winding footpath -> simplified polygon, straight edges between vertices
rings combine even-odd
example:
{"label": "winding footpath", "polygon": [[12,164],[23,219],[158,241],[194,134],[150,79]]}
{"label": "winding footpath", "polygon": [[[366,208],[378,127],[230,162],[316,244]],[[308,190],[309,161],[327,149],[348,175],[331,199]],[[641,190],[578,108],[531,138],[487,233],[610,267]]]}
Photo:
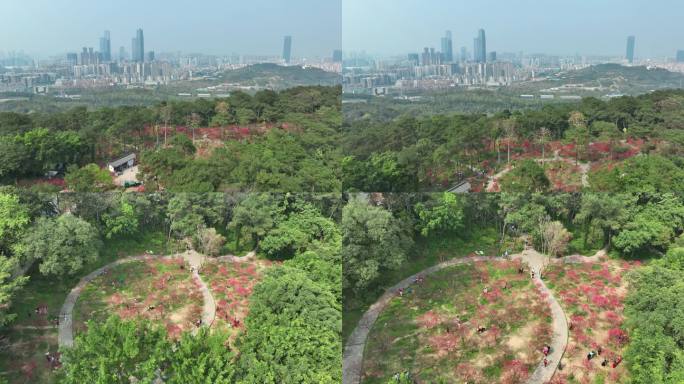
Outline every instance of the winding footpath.
{"label": "winding footpath", "polygon": [[198,283],[200,291],[203,297],[202,324],[210,327],[214,320],[216,311],[216,304],[212,294],[205,282],[202,279],[198,272],[206,257],[194,251],[188,251],[180,254],[169,256],[159,256],[147,255],[130,257],[118,260],[100,268],[83,277],[75,287],[70,292],[61,308],[59,318],[59,327],[58,342],[60,348],[73,346],[74,339],[73,334],[73,309],[81,293],[87,284],[110,269],[119,265],[136,261],[141,261],[155,259],[172,259],[183,258],[191,267],[193,277]]}
{"label": "winding footpath", "polygon": [[[363,365],[363,357],[365,346],[369,333],[378,317],[399,289],[405,289],[415,281],[416,277],[431,274],[447,267],[480,261],[496,261],[501,259],[493,257],[467,257],[447,261],[428,268],[405,279],[387,290],[364,314],[348,339],[344,349],[343,360],[343,384],[360,384]],[[549,261],[548,257],[540,254],[532,249],[528,249],[519,254],[511,255],[512,259],[519,258],[529,266],[535,273],[535,283],[538,283],[542,293],[546,294],[551,310],[553,322],[552,326],[553,334],[551,345],[552,350],[548,358],[550,364],[545,368],[542,360],[527,380],[527,384],[544,384],[549,382],[554,374],[567,346],[568,338],[568,326],[567,318],[561,306],[554,296],[552,292],[539,277],[539,273]]]}
{"label": "winding footpath", "polygon": [[542,384],[547,383],[551,380],[557,369],[558,365],[562,358],[567,346],[569,333],[567,317],[560,304],[554,296],[552,292],[540,277],[545,265],[549,263],[549,257],[541,254],[532,249],[528,249],[519,254],[512,255],[513,259],[520,258],[523,262],[527,263],[529,267],[534,273],[534,281],[539,286],[542,293],[546,295],[551,310],[552,320],[552,330],[553,334],[550,346],[551,350],[547,358],[549,363],[546,368],[541,360],[537,367],[527,380],[527,384]]}

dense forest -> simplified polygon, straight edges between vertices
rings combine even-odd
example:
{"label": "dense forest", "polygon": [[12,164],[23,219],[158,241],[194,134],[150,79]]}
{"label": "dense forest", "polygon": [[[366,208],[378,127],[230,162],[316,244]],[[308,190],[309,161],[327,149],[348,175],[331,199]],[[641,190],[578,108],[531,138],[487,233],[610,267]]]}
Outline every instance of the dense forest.
{"label": "dense forest", "polygon": [[[262,91],[252,96],[238,92],[227,99],[161,103],[154,107],[123,107],[90,111],[82,108],[54,114],[0,114],[0,178],[5,184],[34,185],[50,170],[65,173],[66,188],[78,192],[104,191],[113,187],[104,174],[98,174],[92,164],[103,165],[121,153],[139,153],[140,171],[138,177],[148,191],[161,190],[203,192],[251,190],[324,192],[345,190],[370,191],[444,190],[463,179],[474,179],[475,184],[509,167],[514,170],[496,183],[502,191],[567,191],[562,184],[573,178],[573,166],[586,162],[584,188],[577,179],[574,188],[602,192],[671,191],[684,180],[681,148],[684,143],[682,124],[683,91],[660,91],[636,97],[622,97],[606,101],[588,97],[578,104],[555,104],[536,109],[485,114],[434,115],[426,118],[403,115],[391,119],[367,113],[362,119],[342,120],[339,87],[300,87],[280,92]],[[543,161],[565,160],[548,169]]]}
{"label": "dense forest", "polygon": [[256,250],[258,259],[275,263],[255,286],[249,300],[249,314],[244,321],[245,332],[229,344],[220,328],[184,334],[174,342],[165,329],[154,322],[135,318],[121,319],[113,315],[105,322],[89,322],[86,331],[77,335],[74,348],[60,348],[62,367],[42,378],[67,383],[100,382],[127,382],[133,377],[142,382],[152,382],[161,378],[180,383],[200,382],[225,383],[335,383],[341,381],[341,235],[339,224],[343,202],[335,195],[158,193],[152,194],[37,194],[4,186],[0,192],[0,285],[1,297],[0,324],[1,329],[0,371],[37,378],[23,368],[12,371],[13,363],[29,364],[32,353],[44,361],[43,350],[17,352],[15,348],[38,348],[32,342],[17,341],[16,322],[29,323],[35,299],[60,304],[77,280],[102,265],[130,255],[133,249],[141,251],[162,247],[171,253],[190,248],[211,257],[229,253],[240,254],[250,249]]}
{"label": "dense forest", "polygon": [[[657,184],[654,188],[661,191],[672,191],[681,185],[684,173],[681,148],[684,143],[683,109],[684,91],[660,91],[636,97],[621,97],[606,101],[594,98],[584,98],[580,104],[551,104],[539,109],[516,111],[505,110],[494,114],[440,114],[423,117],[403,115],[387,120],[385,116],[369,114],[357,119],[345,119],[343,126],[343,190],[383,191],[442,190],[465,177],[501,170],[514,159],[533,156],[537,159],[552,158],[555,150],[575,161],[600,163],[601,167],[594,167],[589,174],[591,189],[604,192],[618,192],[641,189],[643,184]],[[533,183],[526,190],[534,191],[539,186]],[[651,173],[652,169],[660,169],[658,177]]]}
{"label": "dense forest", "polygon": [[[339,87],[294,87],[281,92],[261,91],[252,96],[238,91],[225,99],[182,102],[163,102],[153,107],[132,106],[91,110],[79,108],[57,113],[35,114],[0,113],[0,179],[5,183],[35,180],[50,171],[77,173],[78,169],[92,163],[101,165],[121,154],[135,152],[140,154],[143,181],[148,182],[147,191],[162,188],[174,191],[204,192],[218,190],[244,190],[333,191],[341,188],[335,165],[338,161],[337,136],[341,125]],[[97,188],[86,192],[100,191],[107,188]]]}
{"label": "dense forest", "polygon": [[630,286],[625,305],[625,332],[630,335],[625,357],[633,383],[674,383],[680,381],[684,372],[684,346],[681,340],[682,305],[681,283],[684,276],[681,265],[684,260],[684,201],[681,196],[666,193],[584,194],[476,194],[464,195],[444,194],[399,193],[350,196],[350,202],[343,210],[341,225],[343,233],[342,239],[344,303],[344,336],[348,336],[365,310],[389,287],[415,273],[449,259],[470,255],[479,250],[495,255],[522,250],[526,242],[551,257],[580,254],[591,255],[603,249],[611,260],[636,262],[645,265],[631,271],[628,277]]}

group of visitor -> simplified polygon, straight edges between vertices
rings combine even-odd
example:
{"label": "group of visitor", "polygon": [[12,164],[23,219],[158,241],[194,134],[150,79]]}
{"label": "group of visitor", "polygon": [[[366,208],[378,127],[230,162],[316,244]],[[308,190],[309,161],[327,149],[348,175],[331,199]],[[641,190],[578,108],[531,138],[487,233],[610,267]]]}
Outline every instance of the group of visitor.
{"label": "group of visitor", "polygon": [[48,365],[51,369],[57,368],[61,366],[60,358],[60,354],[56,352],[54,354],[48,351],[45,355]]}
{"label": "group of visitor", "polygon": [[[606,367],[610,364],[612,368],[615,368],[620,364],[622,360],[622,356],[617,356],[612,359],[611,363],[608,358],[604,356],[604,357],[601,363],[601,366]],[[603,350],[601,346],[598,346],[596,351],[592,350],[587,354],[587,360],[589,361],[593,359],[594,357],[603,355],[602,354]]]}

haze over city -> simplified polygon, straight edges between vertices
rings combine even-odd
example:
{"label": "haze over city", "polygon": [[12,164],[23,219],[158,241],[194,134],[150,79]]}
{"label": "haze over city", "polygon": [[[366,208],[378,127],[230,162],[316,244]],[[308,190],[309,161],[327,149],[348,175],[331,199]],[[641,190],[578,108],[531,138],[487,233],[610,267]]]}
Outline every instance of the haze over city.
{"label": "haze over city", "polygon": [[284,35],[293,36],[293,56],[329,56],[333,49],[341,47],[341,0],[296,0],[275,2],[266,0],[256,0],[245,2],[234,0],[204,0],[196,2],[186,0],[150,1],[123,0],[115,2],[98,2],[94,7],[92,1],[80,0],[35,0],[13,1],[3,2],[0,20],[0,52],[20,51],[41,57],[60,55],[68,51],[78,51],[85,46],[97,46],[99,38],[105,29],[111,31],[113,51],[122,46],[129,50],[137,28],[144,28],[146,46],[157,52],[185,52],[215,54],[280,54]]}
{"label": "haze over city", "polygon": [[623,55],[627,36],[636,35],[636,57],[673,57],[677,49],[684,49],[684,30],[681,26],[681,16],[684,12],[684,2],[672,0],[636,0],[626,2],[622,0],[579,0],[570,2],[557,0],[541,1],[532,0],[510,1],[500,0],[462,1],[436,0],[377,0],[369,2],[362,0],[344,0],[342,5],[343,47],[345,51],[365,51],[370,54],[391,55],[420,51],[425,46],[439,46],[439,39],[446,30],[452,30],[455,50],[463,46],[472,51],[473,39],[481,27],[487,31],[488,48],[493,51],[560,54],[565,55]]}

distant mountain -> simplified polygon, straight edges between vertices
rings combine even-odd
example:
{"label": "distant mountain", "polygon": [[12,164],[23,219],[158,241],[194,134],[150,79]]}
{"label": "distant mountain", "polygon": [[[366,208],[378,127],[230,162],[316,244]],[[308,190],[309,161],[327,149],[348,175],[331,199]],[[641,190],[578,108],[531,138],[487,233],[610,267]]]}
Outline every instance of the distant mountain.
{"label": "distant mountain", "polygon": [[238,83],[242,85],[258,86],[262,86],[279,89],[288,88],[295,86],[314,85],[336,85],[340,83],[340,75],[335,73],[328,72],[317,68],[305,68],[298,66],[283,66],[275,64],[256,64],[242,68],[225,72],[222,76],[222,80],[229,83]]}

